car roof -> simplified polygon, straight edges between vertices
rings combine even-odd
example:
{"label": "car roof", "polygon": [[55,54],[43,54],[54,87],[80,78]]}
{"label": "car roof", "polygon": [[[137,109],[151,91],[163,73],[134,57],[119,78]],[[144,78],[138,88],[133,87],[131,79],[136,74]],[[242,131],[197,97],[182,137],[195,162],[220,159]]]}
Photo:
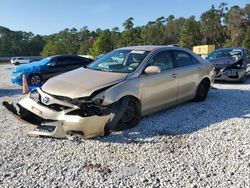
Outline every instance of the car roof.
{"label": "car roof", "polygon": [[221,51],[233,50],[235,49],[242,50],[246,50],[246,48],[240,47],[237,47],[233,48],[220,48],[215,51],[219,50],[218,51],[220,50]]}
{"label": "car roof", "polygon": [[118,50],[139,50],[148,51],[152,51],[160,49],[173,48],[180,49],[184,49],[180,47],[177,47],[177,45],[141,45],[139,46],[130,46],[117,49]]}
{"label": "car roof", "polygon": [[63,57],[80,57],[82,56],[74,55],[53,55],[48,57],[50,58]]}

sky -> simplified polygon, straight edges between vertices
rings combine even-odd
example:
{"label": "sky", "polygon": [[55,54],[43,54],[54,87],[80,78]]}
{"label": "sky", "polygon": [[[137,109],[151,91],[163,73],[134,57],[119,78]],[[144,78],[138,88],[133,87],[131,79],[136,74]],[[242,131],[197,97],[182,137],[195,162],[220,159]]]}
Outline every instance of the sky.
{"label": "sky", "polygon": [[194,15],[198,20],[202,13],[210,8],[213,4],[217,6],[222,2],[227,2],[229,7],[236,5],[243,7],[248,3],[250,3],[250,0],[0,0],[0,25],[16,31],[22,30],[20,31],[32,32],[35,34],[45,35],[55,33],[66,28],[74,28],[79,29],[88,26],[89,30],[94,30],[98,28],[105,29],[111,29],[117,26],[121,30],[123,29],[122,24],[128,17],[133,17],[135,26],[140,26],[145,24],[149,21],[153,21],[157,18],[162,16],[167,17],[173,14],[176,18],[181,17],[187,17]]}

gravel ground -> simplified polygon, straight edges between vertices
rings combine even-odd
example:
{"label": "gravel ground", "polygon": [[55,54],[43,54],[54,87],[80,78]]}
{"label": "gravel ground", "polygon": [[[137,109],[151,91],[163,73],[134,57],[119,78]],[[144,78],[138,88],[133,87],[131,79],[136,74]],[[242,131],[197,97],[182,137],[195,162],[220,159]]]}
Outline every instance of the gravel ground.
{"label": "gravel ground", "polygon": [[[228,83],[214,84],[215,88],[210,90],[207,101],[200,103],[189,102],[155,114],[143,119],[137,127],[126,131],[114,133],[109,136],[88,140],[81,142],[70,139],[34,138],[26,136],[27,130],[33,129],[30,125],[23,124],[15,119],[0,106],[0,187],[250,187],[250,78],[244,84]],[[10,65],[0,65],[0,102],[9,98],[17,102],[22,97],[20,88],[10,83]]]}

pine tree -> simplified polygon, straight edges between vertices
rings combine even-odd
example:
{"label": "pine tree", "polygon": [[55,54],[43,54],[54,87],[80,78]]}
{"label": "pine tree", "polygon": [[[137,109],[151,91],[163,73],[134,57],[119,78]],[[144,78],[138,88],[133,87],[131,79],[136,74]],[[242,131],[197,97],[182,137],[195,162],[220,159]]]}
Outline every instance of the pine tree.
{"label": "pine tree", "polygon": [[250,50],[250,26],[248,26],[247,33],[246,31],[245,37],[243,41],[242,45]]}

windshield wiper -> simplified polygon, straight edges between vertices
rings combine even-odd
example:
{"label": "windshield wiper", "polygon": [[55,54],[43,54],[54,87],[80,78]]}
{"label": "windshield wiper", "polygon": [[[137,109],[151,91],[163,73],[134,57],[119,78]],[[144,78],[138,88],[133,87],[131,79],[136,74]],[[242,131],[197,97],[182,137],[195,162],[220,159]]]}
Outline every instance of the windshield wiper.
{"label": "windshield wiper", "polygon": [[87,66],[86,68],[88,69],[100,71],[104,71],[106,69],[96,68],[95,68]]}

